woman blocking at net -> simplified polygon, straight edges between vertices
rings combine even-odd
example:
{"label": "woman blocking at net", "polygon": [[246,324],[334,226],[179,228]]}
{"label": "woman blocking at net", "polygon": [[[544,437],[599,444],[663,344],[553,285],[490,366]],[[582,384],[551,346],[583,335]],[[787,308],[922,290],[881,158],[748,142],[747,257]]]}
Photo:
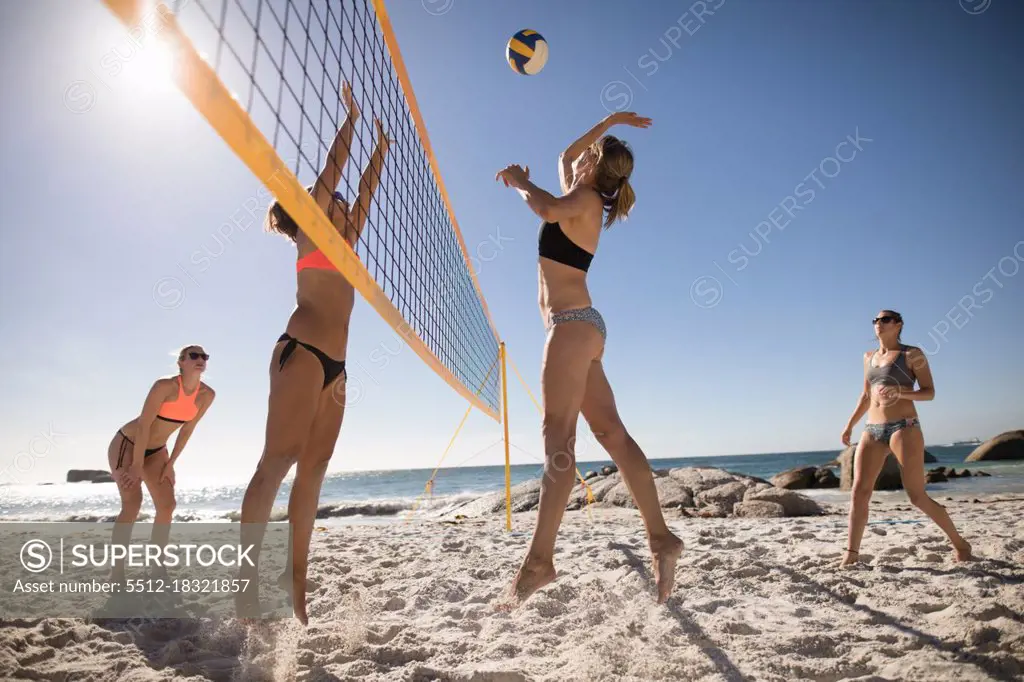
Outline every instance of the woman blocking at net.
{"label": "woman blocking at net", "polygon": [[[175,501],[175,477],[174,466],[192,435],[195,428],[213,402],[215,395],[214,390],[200,380],[210,358],[201,346],[191,345],[180,349],[178,356],[179,373],[176,377],[159,379],[151,386],[140,415],[120,428],[108,448],[108,462],[121,499],[121,509],[116,519],[112,539],[114,544],[128,545],[132,526],[138,516],[142,502],[141,482],[145,484],[153,500],[155,515],[151,543],[162,547],[167,544]],[[111,580],[122,582],[126,576],[122,562],[112,566]],[[168,454],[166,443],[174,431],[178,432],[172,453]]]}
{"label": "woman blocking at net", "polygon": [[517,190],[543,222],[539,234],[539,299],[541,316],[547,330],[542,367],[543,426],[545,461],[536,527],[529,549],[509,591],[509,605],[516,606],[556,577],[553,556],[557,532],[574,483],[575,461],[574,446],[578,416],[582,413],[598,441],[616,463],[643,517],[653,558],[658,603],[663,603],[671,594],[676,564],[684,543],[666,527],[648,460],[622,423],[602,363],[607,327],[592,303],[585,279],[604,227],[626,218],[636,199],[629,181],[634,163],[632,152],[622,140],[604,133],[616,123],[646,129],[652,121],[627,112],[610,115],[567,148],[560,156],[559,170],[562,196],[556,197],[531,183],[528,170],[512,164],[497,174],[497,178]]}
{"label": "woman blocking at net", "polygon": [[931,518],[952,542],[957,562],[971,559],[971,546],[957,531],[944,506],[931,499],[925,491],[924,438],[914,402],[934,399],[935,389],[927,359],[919,348],[902,344],[901,339],[903,320],[899,313],[883,309],[872,322],[880,348],[864,353],[864,384],[858,403],[841,436],[844,445],[849,445],[853,428],[866,413],[867,417],[865,428],[854,455],[854,475],[848,524],[848,543],[841,567],[858,561],[859,549],[869,513],[869,506],[876,480],[891,450],[900,464],[903,487],[912,503]]}
{"label": "woman blocking at net", "polygon": [[[297,249],[297,305],[273,350],[270,366],[270,389],[264,451],[244,497],[241,512],[241,524],[266,524],[282,481],[293,465],[298,465],[287,508],[292,534],[291,584],[282,574],[282,587],[291,593],[294,614],[303,624],[307,623],[306,600],[308,551],[323,480],[340,432],[345,406],[345,363],[350,318],[356,296],[352,285],[305,234],[277,201],[269,207],[266,222],[267,229],[289,238]],[[354,248],[366,222],[390,142],[380,121],[376,120],[377,145],[362,175],[355,204],[351,207],[337,189],[350,154],[355,125],[360,115],[347,82],[343,86],[343,101],[348,113],[333,142],[315,184],[308,191],[347,244]],[[260,608],[252,593],[240,594],[238,605],[240,614]],[[256,543],[256,555],[263,535],[252,526]],[[241,573],[255,584],[256,568]]]}

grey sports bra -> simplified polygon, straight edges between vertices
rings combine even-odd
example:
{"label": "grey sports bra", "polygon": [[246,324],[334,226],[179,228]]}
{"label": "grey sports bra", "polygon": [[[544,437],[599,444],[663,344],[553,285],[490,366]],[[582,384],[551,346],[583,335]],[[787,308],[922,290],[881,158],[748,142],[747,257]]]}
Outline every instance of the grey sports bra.
{"label": "grey sports bra", "polygon": [[912,369],[908,366],[906,358],[908,346],[901,344],[899,353],[895,361],[884,366],[879,367],[874,365],[874,354],[869,362],[868,379],[870,385],[881,384],[892,386],[896,385],[912,389],[915,383],[915,377]]}

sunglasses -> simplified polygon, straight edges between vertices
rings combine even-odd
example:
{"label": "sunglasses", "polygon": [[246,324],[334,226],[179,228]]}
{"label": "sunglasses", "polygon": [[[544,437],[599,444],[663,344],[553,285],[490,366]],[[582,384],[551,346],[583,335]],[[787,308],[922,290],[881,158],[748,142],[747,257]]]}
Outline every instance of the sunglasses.
{"label": "sunglasses", "polygon": [[210,356],[205,353],[193,352],[189,352],[188,355],[189,359],[194,361],[201,358],[205,361],[208,361]]}
{"label": "sunglasses", "polygon": [[880,323],[887,324],[895,322],[900,322],[902,319],[887,315],[879,317],[873,319],[872,323],[876,324]]}

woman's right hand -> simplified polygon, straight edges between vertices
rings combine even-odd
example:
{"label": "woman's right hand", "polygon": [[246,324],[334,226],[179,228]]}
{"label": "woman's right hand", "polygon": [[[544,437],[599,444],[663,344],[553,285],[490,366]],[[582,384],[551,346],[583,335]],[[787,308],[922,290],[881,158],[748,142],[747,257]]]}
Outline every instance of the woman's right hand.
{"label": "woman's right hand", "polygon": [[125,480],[127,486],[132,487],[141,482],[143,475],[143,464],[136,465],[133,463],[126,469]]}
{"label": "woman's right hand", "polygon": [[608,116],[608,121],[610,125],[622,124],[640,128],[649,128],[652,122],[652,119],[645,117],[638,116],[635,112],[617,112]]}
{"label": "woman's right hand", "polygon": [[842,432],[841,439],[844,446],[849,446],[851,441],[852,427],[848,427]]}
{"label": "woman's right hand", "polygon": [[342,97],[343,103],[350,117],[353,121],[359,118],[360,114],[358,106],[355,102],[352,93],[350,84],[346,81],[344,81],[342,87]]}

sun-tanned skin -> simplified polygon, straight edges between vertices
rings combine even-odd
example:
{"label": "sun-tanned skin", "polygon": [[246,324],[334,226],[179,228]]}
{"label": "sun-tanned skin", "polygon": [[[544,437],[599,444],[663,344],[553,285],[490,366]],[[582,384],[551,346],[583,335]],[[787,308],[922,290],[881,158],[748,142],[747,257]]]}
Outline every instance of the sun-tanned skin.
{"label": "sun-tanned skin", "polygon": [[[662,603],[671,595],[677,562],[684,543],[669,530],[662,514],[653,475],[645,455],[623,425],[602,362],[605,341],[595,326],[585,320],[556,323],[547,334],[542,368],[543,430],[546,457],[536,527],[527,553],[499,609],[514,608],[557,577],[553,559],[556,536],[574,483],[575,463],[574,446],[578,416],[582,413],[593,433],[617,465],[644,520],[653,561],[658,603]],[[566,236],[592,255],[597,251],[605,205],[594,184],[602,161],[595,146],[609,128],[618,123],[646,129],[651,121],[630,112],[610,115],[562,152],[559,167],[562,195],[556,198],[530,182],[528,170],[513,164],[497,174],[505,184],[518,190],[533,211],[545,221],[559,222]],[[592,306],[585,272],[541,256],[538,268],[540,314],[546,323],[555,312]],[[620,183],[628,180],[628,174],[620,178]]]}
{"label": "sun-tanned skin", "polygon": [[[108,462],[121,499],[121,509],[115,522],[112,541],[116,544],[128,544],[132,525],[138,516],[142,502],[141,482],[145,484],[153,500],[156,513],[150,542],[163,547],[168,541],[173,512],[176,504],[174,487],[175,483],[174,465],[180,456],[199,422],[211,405],[215,396],[214,390],[200,380],[206,366],[205,352],[201,346],[188,346],[180,351],[178,361],[182,388],[190,396],[198,390],[195,401],[198,411],[192,420],[184,424],[156,419],[163,403],[177,399],[179,392],[179,377],[160,378],[154,383],[145,401],[140,415],[123,426],[108,446]],[[112,566],[111,580],[122,583],[126,577],[123,563],[119,562]],[[178,431],[172,454],[168,454],[166,443],[174,431]],[[147,457],[144,451],[157,447],[161,449]],[[190,353],[201,355],[192,360]]]}
{"label": "sun-tanned skin", "polygon": [[[878,441],[867,430],[863,433],[854,456],[854,475],[848,524],[848,545],[840,566],[847,566],[858,561],[860,546],[869,513],[869,507],[876,480],[891,449],[900,464],[902,483],[912,504],[929,516],[946,534],[953,546],[956,561],[971,560],[971,546],[957,531],[944,506],[936,502],[925,493],[924,438],[920,424],[901,429],[892,435],[889,445]],[[902,319],[891,311],[880,311],[873,324],[880,348],[864,353],[864,385],[856,407],[841,436],[842,444],[849,446],[853,428],[866,413],[868,424],[879,424],[918,417],[914,401],[934,399],[935,391],[930,368],[925,355],[918,348],[908,347],[906,359],[919,387],[916,391],[893,386],[869,383],[868,374],[871,368],[885,367],[896,361],[900,353],[899,335],[903,325]]]}
{"label": "sun-tanned skin", "polygon": [[[344,414],[346,373],[339,375],[330,386],[324,387],[324,371],[316,355],[299,345],[281,369],[279,360],[288,342],[277,342],[270,362],[270,392],[264,452],[245,495],[240,518],[243,524],[266,524],[281,484],[291,466],[298,464],[287,510],[293,533],[291,579],[280,582],[290,592],[295,617],[305,625],[308,621],[306,608],[308,552],[323,480],[336,444]],[[349,115],[338,131],[311,194],[341,236],[354,247],[366,223],[390,142],[379,120],[375,120],[377,145],[362,175],[354,207],[333,196],[349,156],[355,124],[360,114],[347,83],[343,84],[343,100]],[[338,362],[345,359],[355,292],[348,280],[337,271],[309,268],[297,272],[297,305],[285,329],[290,336],[316,347]],[[294,236],[298,259],[315,251],[318,247],[299,229]],[[254,593],[236,599],[238,613],[258,613],[259,606]],[[256,526],[244,542],[259,545],[263,534]],[[256,568],[242,572],[255,583]]]}

